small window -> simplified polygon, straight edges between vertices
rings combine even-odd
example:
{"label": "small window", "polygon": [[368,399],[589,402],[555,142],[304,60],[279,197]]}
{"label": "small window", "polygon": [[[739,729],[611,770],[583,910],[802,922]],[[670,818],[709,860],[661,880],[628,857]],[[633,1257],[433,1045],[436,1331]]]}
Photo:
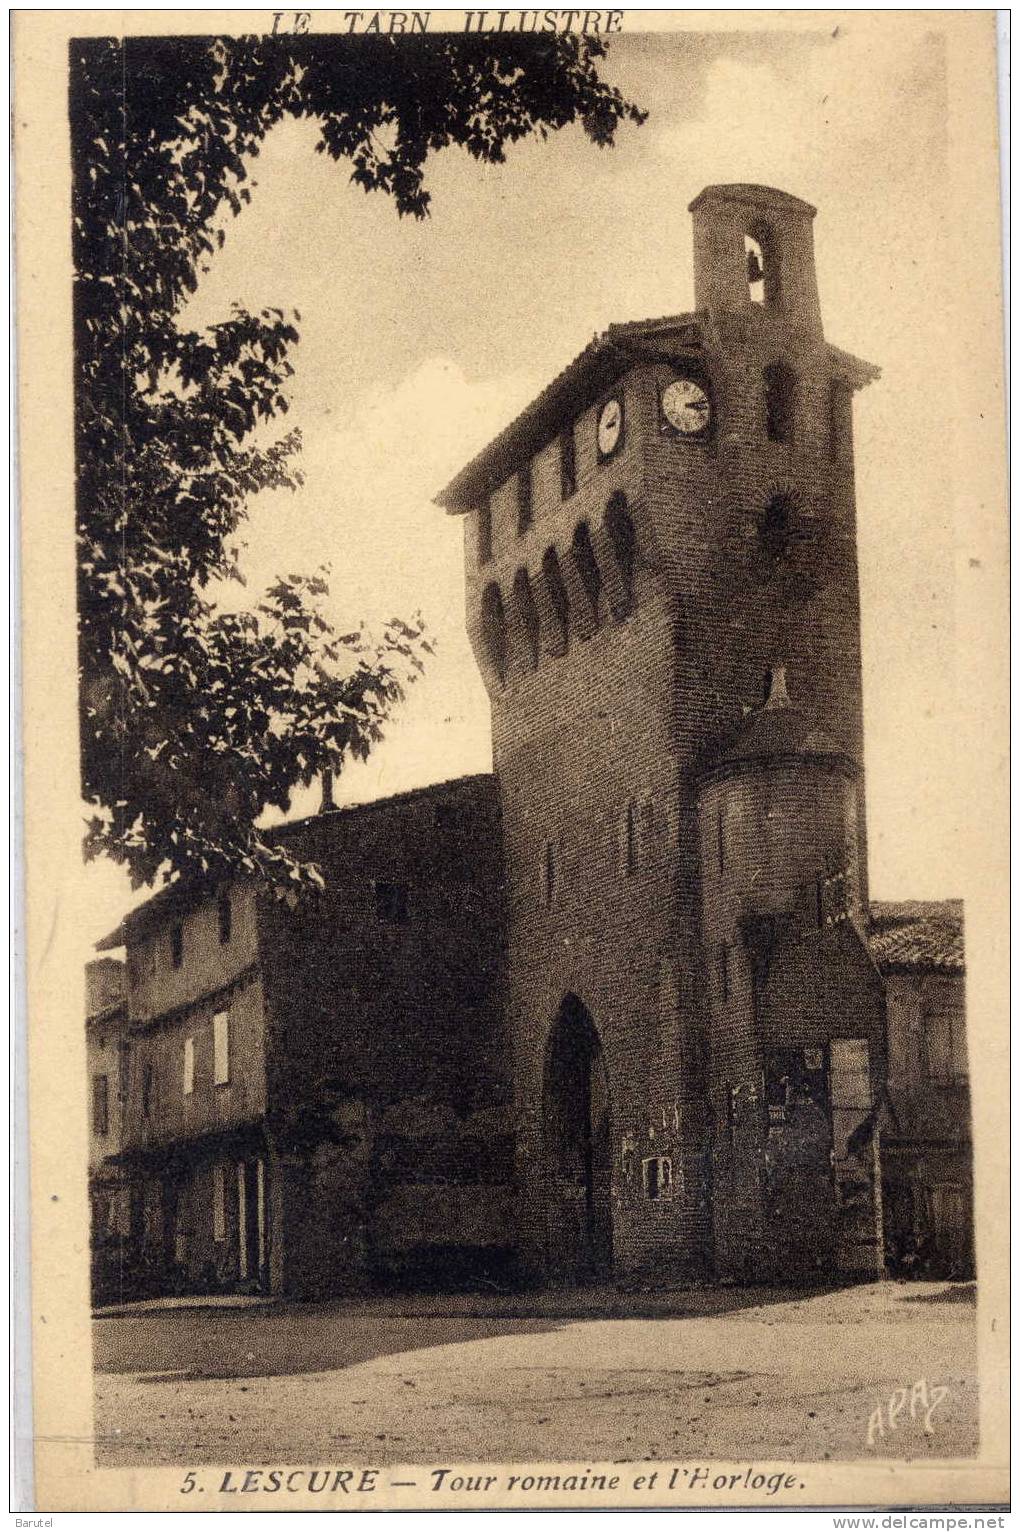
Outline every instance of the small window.
{"label": "small window", "polygon": [[557,876],[556,857],[556,849],[554,843],[550,840],[545,840],[543,847],[541,869],[543,901],[547,909],[551,909],[555,905]]}
{"label": "small window", "polygon": [[795,373],[781,363],[774,363],[765,368],[763,374],[765,406],[766,433],[769,440],[779,443],[789,443],[793,436],[797,385]]}
{"label": "small window", "polygon": [[480,565],[491,561],[493,554],[493,527],[491,503],[487,498],[477,511],[477,560]]}
{"label": "small window", "polygon": [[587,523],[582,520],[575,529],[572,544],[577,569],[594,617],[598,617],[598,603],[602,588],[602,579],[593,550],[590,533]]}
{"label": "small window", "polygon": [[220,944],[225,945],[230,943],[232,935],[232,903],[230,893],[224,892],[219,897],[217,903],[218,930]]}
{"label": "small window", "polygon": [[530,460],[518,471],[517,482],[518,512],[518,533],[523,534],[531,525],[533,517],[533,499],[532,466]]}
{"label": "small window", "polygon": [[573,422],[560,435],[560,460],[561,498],[565,499],[573,495],[576,489],[576,442]]}
{"label": "small window", "polygon": [[184,938],[183,925],[180,921],[171,925],[170,934],[170,950],[171,964],[174,969],[178,969],[182,966],[184,949]]}
{"label": "small window", "polygon": [[217,1012],[213,1018],[213,1076],[215,1085],[228,1085],[230,1078],[229,1012]]}
{"label": "small window", "polygon": [[93,1132],[98,1136],[106,1136],[109,1131],[109,1093],[108,1076],[104,1074],[95,1074],[92,1081],[92,1120]]}
{"label": "small window", "polygon": [[717,864],[719,873],[724,873],[726,865],[725,824],[722,805],[717,809],[716,820]]}
{"label": "small window", "polygon": [[380,923],[402,925],[408,923],[409,915],[408,888],[406,884],[389,882],[376,882],[375,887],[376,917]]}
{"label": "small window", "polygon": [[195,1072],[195,1045],[193,1037],[185,1037],[184,1042],[183,1067],[183,1095],[188,1096],[194,1092]]}
{"label": "small window", "polygon": [[212,1204],[213,1237],[215,1242],[223,1242],[226,1237],[226,1181],[224,1164],[217,1162],[212,1169]]}
{"label": "small window", "polygon": [[642,1178],[645,1197],[652,1201],[671,1199],[673,1182],[671,1157],[658,1156],[642,1159]]}

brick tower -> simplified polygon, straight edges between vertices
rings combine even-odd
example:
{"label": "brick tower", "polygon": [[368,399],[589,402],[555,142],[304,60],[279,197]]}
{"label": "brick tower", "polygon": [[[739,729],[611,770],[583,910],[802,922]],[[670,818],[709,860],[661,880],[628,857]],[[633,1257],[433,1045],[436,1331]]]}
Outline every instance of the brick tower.
{"label": "brick tower", "polygon": [[[815,279],[811,206],[774,189],[743,185],[706,188],[693,203],[695,312],[608,328],[446,488],[437,503],[465,515],[469,634],[492,701],[494,756],[502,797],[509,922],[508,1014],[515,1048],[520,1243],[528,1264],[554,1281],[740,1269],[750,1249],[757,1269],[817,1264],[812,1241],[832,1265],[848,1238],[836,1215],[797,1235],[783,1210],[824,1182],[833,1203],[832,1107],[827,1094],[819,1109],[830,1123],[781,1184],[774,1173],[780,1093],[804,1084],[789,1061],[798,1050],[828,1078],[830,1042],[853,1015],[852,1041],[865,1043],[866,1075],[881,1068],[881,1006],[856,928],[866,907],[861,688],[850,398],[877,371],[824,341]],[[763,878],[749,836],[769,834],[779,806],[782,831]],[[809,1018],[785,979],[800,964],[816,1002]],[[872,1186],[849,1239],[865,1246],[874,1234]]]}

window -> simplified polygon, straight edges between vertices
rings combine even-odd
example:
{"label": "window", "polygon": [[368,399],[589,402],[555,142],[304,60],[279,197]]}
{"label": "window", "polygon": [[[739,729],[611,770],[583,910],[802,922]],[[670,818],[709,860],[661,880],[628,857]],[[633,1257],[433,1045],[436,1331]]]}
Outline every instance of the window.
{"label": "window", "polygon": [[576,443],[573,423],[560,435],[560,459],[561,499],[569,498],[576,491]]}
{"label": "window", "polygon": [[622,869],[625,876],[632,876],[638,868],[638,806],[632,799],[626,805],[623,824]]}
{"label": "window", "polygon": [[480,565],[489,562],[493,555],[493,528],[491,502],[487,499],[477,511],[477,560]]}
{"label": "window", "polygon": [[219,940],[222,945],[230,943],[232,935],[232,904],[229,892],[224,892],[219,897],[217,903],[217,912]]}
{"label": "window", "polygon": [[483,594],[481,611],[483,636],[491,664],[501,682],[505,680],[509,656],[507,624],[501,593],[498,585],[493,583],[487,586]]}
{"label": "window", "polygon": [[171,964],[174,969],[179,969],[183,964],[184,940],[183,925],[180,921],[171,925],[170,934],[170,948]]}
{"label": "window", "polygon": [[406,884],[389,882],[376,882],[375,888],[376,916],[381,923],[402,925],[408,923],[409,914],[408,899],[408,888]]}
{"label": "window", "polygon": [[552,841],[546,840],[543,846],[541,866],[543,901],[547,909],[551,909],[555,903],[556,891],[556,848]]}
{"label": "window", "polygon": [[212,1170],[212,1197],[213,1237],[216,1242],[224,1242],[226,1235],[226,1194],[225,1169],[223,1163],[215,1163]]}
{"label": "window", "polygon": [[549,547],[543,556],[542,563],[542,572],[549,599],[560,633],[562,644],[566,645],[568,637],[569,615],[569,599],[555,548]]}
{"label": "window", "polygon": [[531,525],[533,517],[533,499],[532,466],[530,461],[519,470],[517,477],[518,519],[518,533],[523,534]]}
{"label": "window", "polygon": [[108,1076],[104,1074],[95,1074],[92,1080],[92,1122],[93,1132],[98,1136],[107,1136],[109,1129],[109,1093]]}
{"label": "window", "polygon": [[672,1195],[672,1161],[670,1157],[658,1156],[642,1160],[642,1177],[645,1196],[652,1201],[669,1199]]}
{"label": "window", "polygon": [[724,812],[722,806],[717,809],[716,820],[717,856],[718,871],[721,873],[725,871],[726,861],[725,832]]}
{"label": "window", "polygon": [[779,443],[787,443],[792,439],[795,413],[797,380],[795,374],[780,362],[765,367],[763,375],[765,403],[766,432],[769,440]]}
{"label": "window", "polygon": [[187,1096],[193,1094],[195,1079],[195,1045],[193,1037],[185,1037],[184,1042],[183,1067],[183,1094]]}
{"label": "window", "polygon": [[528,573],[525,568],[520,568],[515,575],[513,585],[513,600],[516,617],[524,634],[532,668],[537,667],[540,655],[540,626],[539,617]]}
{"label": "window", "polygon": [[966,1083],[968,1076],[968,1067],[966,1047],[965,1018],[961,1009],[945,1004],[930,1003],[925,1006],[923,1014],[925,1059],[928,1076],[932,1083],[942,1086],[948,1086]]}
{"label": "window", "polygon": [[590,533],[587,523],[583,521],[576,527],[572,542],[572,546],[577,569],[591,608],[592,615],[597,619],[598,613],[598,603],[602,587],[602,581],[592,546]]}
{"label": "window", "polygon": [[229,1014],[225,1012],[217,1012],[213,1018],[213,1077],[215,1085],[229,1084],[230,1076]]}

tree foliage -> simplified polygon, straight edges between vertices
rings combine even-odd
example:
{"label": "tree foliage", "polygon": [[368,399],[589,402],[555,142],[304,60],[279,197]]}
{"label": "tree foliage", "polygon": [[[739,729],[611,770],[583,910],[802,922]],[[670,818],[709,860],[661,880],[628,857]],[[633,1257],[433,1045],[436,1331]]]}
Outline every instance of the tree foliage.
{"label": "tree foliage", "polygon": [[605,45],[598,39],[446,36],[406,38],[97,39],[71,42],[76,447],[83,789],[91,810],[85,850],[125,863],[136,885],[169,874],[261,874],[279,890],[299,887],[315,874],[260,831],[256,822],[268,805],[287,809],[294,786],[369,752],[429,648],[420,622],[394,620],[374,643],[360,630],[337,634],[322,615],[326,573],[284,575],[244,614],[226,614],[214,602],[215,582],[239,578],[239,532],[250,502],[263,488],[298,487],[299,433],[282,429],[299,316],[274,307],[253,315],[238,307],[203,331],[187,328],[183,308],[251,195],[250,170],[266,132],[289,113],[318,121],[319,151],[348,164],[355,183],[391,197],[399,214],[423,218],[430,204],[424,177],[429,155],[454,144],[489,163],[502,162],[508,145],[579,121],[595,145],[611,145],[620,122],[643,115],[597,75]]}

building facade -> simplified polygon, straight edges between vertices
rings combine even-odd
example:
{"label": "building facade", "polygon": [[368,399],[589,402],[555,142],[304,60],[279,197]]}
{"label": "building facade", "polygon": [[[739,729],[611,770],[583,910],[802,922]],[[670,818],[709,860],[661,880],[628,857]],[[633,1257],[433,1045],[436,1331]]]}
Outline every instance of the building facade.
{"label": "building facade", "polygon": [[[549,1281],[876,1276],[886,1263],[880,1119],[888,1087],[887,983],[870,943],[851,398],[878,370],[829,344],[823,333],[813,255],[813,208],[768,187],[709,187],[693,202],[695,311],[610,327],[449,484],[437,503],[464,518],[468,632],[492,703],[494,774],[288,827],[323,867],[327,892],[318,908],[294,914],[238,889],[226,944],[216,896],[169,890],[126,921],[129,1012],[157,1080],[178,1080],[159,1111],[139,1054],[126,1147],[188,1193],[161,1191],[142,1221],[166,1268],[291,1291],[359,1274],[413,1280],[482,1270]],[[245,1072],[221,1081],[216,1026],[226,1011],[232,1028],[226,1054]],[[235,1165],[228,1194],[215,1163]],[[464,841],[464,804],[476,818]]]}

